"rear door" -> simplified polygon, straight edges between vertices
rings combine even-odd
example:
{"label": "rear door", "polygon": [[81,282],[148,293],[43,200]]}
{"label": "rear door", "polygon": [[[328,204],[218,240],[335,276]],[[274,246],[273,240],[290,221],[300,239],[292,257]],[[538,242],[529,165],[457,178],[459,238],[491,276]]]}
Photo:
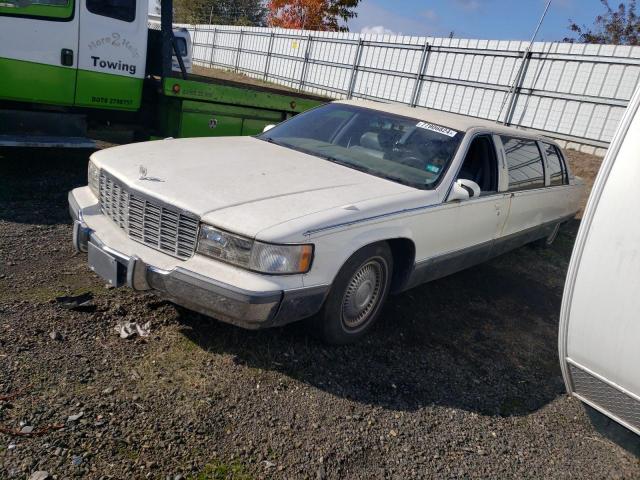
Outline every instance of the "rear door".
{"label": "rear door", "polygon": [[0,98],[26,102],[73,105],[76,82],[79,23],[76,0],[1,0],[0,5],[0,77],[1,81]]}
{"label": "rear door", "polygon": [[147,37],[147,2],[143,0],[83,0],[80,10],[80,32],[77,88],[75,101],[76,105],[83,106],[124,110],[134,110],[139,109],[145,72]]}
{"label": "rear door", "polygon": [[572,206],[576,203],[571,199],[576,194],[575,189],[569,185],[569,175],[565,160],[559,148],[555,145],[545,142],[539,142],[539,145],[545,158],[545,162],[548,186],[545,201],[545,222],[549,222],[559,218],[565,218],[574,213]]}
{"label": "rear door", "polygon": [[511,198],[508,217],[504,226],[500,240],[496,245],[494,251],[496,255],[505,252],[539,238],[540,228],[551,215],[549,209],[553,207],[554,202],[549,198],[545,183],[545,169],[542,153],[536,140],[512,136],[500,135],[498,137],[502,144],[508,173],[508,185],[507,190]]}

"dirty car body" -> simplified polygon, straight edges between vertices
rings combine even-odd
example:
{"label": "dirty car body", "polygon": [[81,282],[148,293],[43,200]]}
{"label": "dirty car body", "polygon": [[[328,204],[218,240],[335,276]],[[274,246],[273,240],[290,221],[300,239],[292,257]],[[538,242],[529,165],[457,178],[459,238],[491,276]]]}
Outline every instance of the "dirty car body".
{"label": "dirty car body", "polygon": [[429,110],[367,102],[346,101],[329,104],[299,115],[256,137],[173,139],[110,148],[91,155],[88,186],[69,192],[70,211],[74,221],[74,246],[87,253],[90,267],[114,286],[127,285],[137,290],[153,290],[177,304],[249,329],[280,325],[319,314],[323,322],[336,323],[324,337],[335,343],[346,343],[360,337],[378,315],[386,295],[453,273],[540,238],[552,241],[560,224],[575,215],[583,186],[571,173],[560,148],[550,139],[476,119]]}

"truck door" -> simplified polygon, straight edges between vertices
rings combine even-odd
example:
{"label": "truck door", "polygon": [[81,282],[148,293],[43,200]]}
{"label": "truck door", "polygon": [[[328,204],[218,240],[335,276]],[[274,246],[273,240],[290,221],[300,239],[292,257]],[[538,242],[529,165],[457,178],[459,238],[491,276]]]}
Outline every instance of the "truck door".
{"label": "truck door", "polygon": [[80,9],[80,26],[78,54],[78,71],[75,104],[81,106],[126,110],[135,110],[139,108],[145,71],[147,40],[147,0],[83,0]]}
{"label": "truck door", "polygon": [[0,75],[1,81],[0,97],[11,100],[66,105],[73,105],[76,83],[79,24],[77,0],[1,0],[0,5]]}

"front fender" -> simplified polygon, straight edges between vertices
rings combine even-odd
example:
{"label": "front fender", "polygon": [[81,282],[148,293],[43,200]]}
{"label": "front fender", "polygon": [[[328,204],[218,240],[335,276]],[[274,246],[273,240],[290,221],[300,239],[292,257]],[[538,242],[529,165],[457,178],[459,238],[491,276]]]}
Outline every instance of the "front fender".
{"label": "front fender", "polygon": [[315,244],[315,254],[313,268],[304,278],[305,285],[326,284],[331,284],[342,267],[353,254],[365,246],[382,241],[386,241],[394,239],[407,239],[415,244],[413,232],[404,225],[385,224],[367,225],[355,227],[348,227],[338,231],[330,232],[319,235],[311,236],[310,240]]}

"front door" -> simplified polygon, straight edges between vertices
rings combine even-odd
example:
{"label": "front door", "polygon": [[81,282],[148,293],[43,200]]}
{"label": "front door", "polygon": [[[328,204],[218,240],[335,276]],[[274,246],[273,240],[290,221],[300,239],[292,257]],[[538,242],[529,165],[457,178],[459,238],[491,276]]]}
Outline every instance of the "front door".
{"label": "front door", "polygon": [[77,89],[75,101],[76,105],[81,106],[125,110],[137,110],[140,105],[146,60],[148,7],[146,0],[83,0],[80,12],[80,32]]}
{"label": "front door", "polygon": [[499,167],[497,153],[493,136],[488,134],[481,134],[474,137],[470,143],[463,162],[456,179],[464,179],[474,181],[480,188],[481,196],[462,201],[458,204],[451,239],[453,250],[450,255],[451,259],[446,259],[450,266],[451,272],[461,270],[487,260],[492,253],[495,240],[500,236],[508,215],[510,199],[508,194],[499,191],[501,169]]}
{"label": "front door", "polygon": [[1,0],[0,5],[0,83],[0,98],[24,102],[69,105],[73,104],[76,83],[79,24],[77,0]]}
{"label": "front door", "polygon": [[465,179],[475,181],[481,189],[481,196],[467,200],[448,202],[439,207],[425,212],[423,237],[424,245],[417,245],[416,252],[429,251],[429,257],[421,258],[417,255],[415,283],[421,283],[445,276],[482,262],[491,256],[495,240],[499,237],[508,215],[510,195],[499,191],[500,169],[498,164],[495,146],[492,135],[477,135],[470,143],[456,179]]}

